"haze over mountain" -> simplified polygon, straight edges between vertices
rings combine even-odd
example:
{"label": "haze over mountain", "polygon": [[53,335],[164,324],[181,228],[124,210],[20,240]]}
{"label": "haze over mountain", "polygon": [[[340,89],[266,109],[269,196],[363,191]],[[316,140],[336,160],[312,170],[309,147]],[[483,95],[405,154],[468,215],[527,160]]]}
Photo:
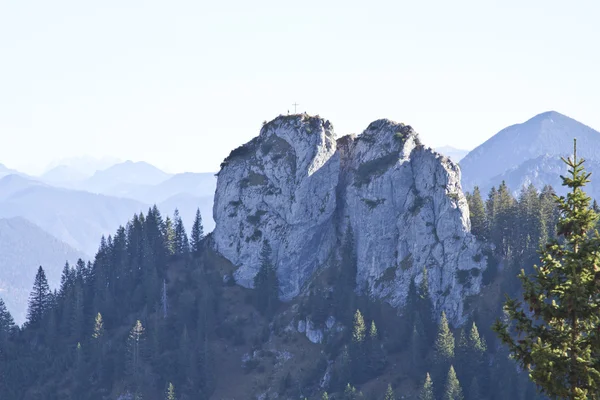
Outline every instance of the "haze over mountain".
{"label": "haze over mountain", "polygon": [[26,175],[16,170],[9,168],[2,164],[0,164],[0,178],[1,178],[8,175],[17,175],[26,176]]}
{"label": "haze over mountain", "polygon": [[40,179],[44,182],[54,185],[65,187],[75,187],[87,178],[89,177],[84,173],[73,167],[68,166],[64,165],[59,165],[49,170],[40,176]]}
{"label": "haze over mountain", "polygon": [[5,302],[17,323],[22,324],[25,319],[28,298],[37,269],[42,264],[52,288],[57,288],[60,281],[60,276],[64,265],[67,260],[74,265],[78,258],[85,258],[85,255],[46,232],[36,225],[21,217],[13,218],[0,218],[0,296]]}
{"label": "haze over mountain", "polygon": [[57,167],[65,166],[76,171],[87,178],[92,176],[97,171],[104,170],[123,161],[115,157],[110,157],[108,156],[99,158],[88,156],[81,156],[79,157],[72,157],[59,159],[52,162],[46,167],[42,175]]}
{"label": "haze over mountain", "polygon": [[127,191],[131,185],[156,185],[163,182],[173,175],[167,173],[148,163],[144,162],[125,161],[125,162],[114,165],[106,169],[98,171],[78,187],[91,192],[115,195],[120,195],[120,191]]}
{"label": "haze over mountain", "polygon": [[600,133],[588,126],[555,111],[549,111],[537,115],[525,122],[507,127],[470,152],[461,160],[462,186],[465,191],[472,191],[476,185],[485,193],[493,186],[497,186],[504,178],[512,191],[518,192],[522,186],[533,182],[539,190],[545,184],[551,184],[558,190],[562,190],[557,172],[564,173],[566,168],[560,161],[560,157],[567,157],[573,153],[573,138],[577,138],[578,155],[588,160],[586,166],[592,173],[597,167],[596,161],[600,161]]}
{"label": "haze over mountain", "polygon": [[96,253],[99,238],[114,231],[115,227],[125,223],[133,213],[148,210],[148,205],[129,199],[118,198],[86,192],[54,187],[34,180],[15,175],[10,175],[0,179],[0,217],[23,217],[37,225],[60,240],[90,256]]}

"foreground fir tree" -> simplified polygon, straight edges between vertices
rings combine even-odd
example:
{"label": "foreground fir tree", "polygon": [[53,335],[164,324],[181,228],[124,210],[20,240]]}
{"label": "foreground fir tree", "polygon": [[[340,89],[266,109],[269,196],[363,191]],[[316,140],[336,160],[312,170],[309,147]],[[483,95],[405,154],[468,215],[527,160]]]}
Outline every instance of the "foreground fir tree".
{"label": "foreground fir tree", "polygon": [[599,251],[600,239],[592,231],[598,219],[598,215],[590,206],[591,200],[582,189],[589,180],[590,174],[585,172],[582,159],[577,159],[575,146],[573,158],[563,159],[569,168],[569,176],[563,178],[563,185],[571,189],[567,196],[555,197],[560,213],[556,231],[562,240],[550,242],[541,253],[541,266],[536,266],[532,275],[527,277],[523,270],[519,276],[523,284],[523,299],[527,304],[526,308],[520,301],[509,298],[504,306],[510,321],[497,321],[493,328],[508,347],[512,356],[525,368],[530,371],[530,377],[543,393],[552,398],[579,400],[600,398],[600,255]]}

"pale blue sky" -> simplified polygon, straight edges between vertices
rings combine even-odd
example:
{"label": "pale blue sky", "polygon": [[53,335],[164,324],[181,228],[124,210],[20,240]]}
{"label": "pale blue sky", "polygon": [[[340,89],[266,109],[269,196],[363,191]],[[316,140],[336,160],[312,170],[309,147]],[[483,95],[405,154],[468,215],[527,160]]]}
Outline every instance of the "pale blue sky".
{"label": "pale blue sky", "polygon": [[600,130],[600,1],[511,0],[397,1],[289,1],[138,1],[116,0],[88,1],[34,1],[0,0],[0,163],[34,173],[55,159],[80,155],[113,156],[123,159],[144,160],[170,171],[215,171],[228,152],[258,134],[262,122],[287,111],[296,100],[300,110],[330,118],[338,135],[361,132],[372,120],[384,117],[413,125],[426,144],[473,148],[504,127],[552,108]]}

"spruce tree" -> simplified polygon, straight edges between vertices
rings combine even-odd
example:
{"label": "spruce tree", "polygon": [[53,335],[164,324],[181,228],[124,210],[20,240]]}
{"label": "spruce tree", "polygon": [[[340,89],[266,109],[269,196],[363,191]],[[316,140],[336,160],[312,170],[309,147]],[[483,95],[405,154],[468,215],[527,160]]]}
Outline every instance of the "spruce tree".
{"label": "spruce tree", "polygon": [[169,383],[166,392],[165,400],[176,400],[176,398],[174,386],[170,381]]}
{"label": "spruce tree", "polygon": [[73,285],[75,278],[73,272],[68,262],[66,262],[63,269],[61,277],[60,289],[59,292],[61,297],[65,297]]}
{"label": "spruce tree", "polygon": [[175,230],[172,221],[168,215],[165,220],[164,229],[163,234],[165,239],[167,252],[168,255],[172,255],[176,254],[176,245]]}
{"label": "spruce tree", "polygon": [[455,346],[455,340],[453,335],[449,327],[445,312],[442,311],[441,317],[438,329],[438,334],[435,343],[434,347],[435,355],[436,362],[441,363],[449,362],[454,358]]}
{"label": "spruce tree", "polygon": [[577,159],[576,146],[572,157],[563,160],[569,168],[567,176],[561,176],[564,185],[570,189],[567,196],[555,197],[560,214],[556,230],[561,240],[552,240],[541,252],[541,266],[535,266],[533,275],[526,275],[522,269],[520,276],[523,286],[523,299],[528,306],[517,300],[509,298],[505,305],[510,321],[497,321],[493,328],[521,366],[529,370],[532,381],[549,397],[575,400],[598,399],[600,386],[600,254],[598,250],[600,242],[597,232],[593,231],[599,216],[590,206],[591,199],[583,192],[583,187],[588,183],[590,174],[585,172],[583,159]]}
{"label": "spruce tree", "polygon": [[471,227],[471,231],[474,235],[479,237],[483,239],[487,238],[487,228],[488,230],[487,218],[485,210],[485,206],[478,186],[475,186],[472,195],[467,197],[469,207]]}
{"label": "spruce tree", "polygon": [[487,346],[484,338],[480,336],[477,326],[473,321],[469,334],[469,345],[473,351],[477,354],[483,355],[487,350]]}
{"label": "spruce tree", "polygon": [[0,297],[0,346],[5,343],[8,338],[10,334],[16,327],[14,320],[12,316],[8,310],[3,300]]}
{"label": "spruce tree", "polygon": [[395,400],[395,398],[393,390],[391,384],[388,384],[388,385],[384,398],[384,400]]}
{"label": "spruce tree", "polygon": [[463,400],[464,398],[460,384],[457,377],[453,366],[451,364],[448,374],[444,391],[443,400]]}
{"label": "spruce tree", "polygon": [[369,332],[369,339],[374,340],[376,340],[378,337],[378,331],[376,325],[374,321],[372,321],[371,324]]}
{"label": "spruce tree", "polygon": [[128,371],[134,378],[138,379],[141,368],[145,335],[145,330],[140,320],[137,320],[130,332],[128,338],[127,348],[128,352]]}
{"label": "spruce tree", "polygon": [[50,304],[52,295],[43,268],[39,266],[35,279],[32,291],[29,297],[29,301],[27,317],[27,325],[32,326],[37,326],[41,321]]}
{"label": "spruce tree", "polygon": [[104,334],[104,325],[101,313],[97,313],[97,315],[95,319],[94,328],[92,336],[94,339],[98,340],[102,338]]}
{"label": "spruce tree", "polygon": [[175,242],[175,254],[180,255],[188,255],[190,248],[188,238],[185,230],[183,222],[179,214],[178,209],[175,209],[174,218]]}
{"label": "spruce tree", "polygon": [[191,250],[194,255],[198,255],[200,252],[200,244],[204,237],[204,233],[203,229],[202,218],[199,208],[198,207],[196,214],[191,233]]}
{"label": "spruce tree", "polygon": [[329,396],[327,392],[324,392],[322,395],[321,400],[329,400]]}
{"label": "spruce tree", "polygon": [[419,400],[435,400],[433,388],[433,382],[431,378],[429,373],[427,373],[426,376],[423,386],[419,394]]}
{"label": "spruce tree", "polygon": [[267,240],[264,240],[259,257],[260,267],[254,279],[254,285],[257,304],[257,309],[266,315],[271,316],[277,307],[279,300],[279,283],[275,266],[272,260],[272,250]]}
{"label": "spruce tree", "polygon": [[361,343],[365,340],[366,334],[366,328],[365,324],[364,319],[360,311],[361,310],[356,310],[354,320],[353,332],[352,337],[353,342],[357,343]]}

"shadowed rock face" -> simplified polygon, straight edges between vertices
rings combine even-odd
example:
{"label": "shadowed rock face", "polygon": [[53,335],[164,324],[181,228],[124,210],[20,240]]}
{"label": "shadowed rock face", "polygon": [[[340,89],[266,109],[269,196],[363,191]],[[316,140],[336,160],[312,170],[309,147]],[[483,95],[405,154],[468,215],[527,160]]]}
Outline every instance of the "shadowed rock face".
{"label": "shadowed rock face", "polygon": [[249,288],[259,267],[258,255],[263,240],[268,240],[272,247],[284,300],[298,296],[317,268],[324,268],[337,256],[344,232],[353,232],[358,266],[357,287],[400,308],[405,302],[411,280],[419,284],[426,266],[431,296],[437,312],[443,309],[455,324],[463,322],[464,296],[478,293],[485,264],[478,245],[470,232],[467,204],[460,187],[460,171],[454,163],[422,145],[412,127],[386,120],[375,121],[358,137],[345,136],[337,141],[330,121],[304,114],[277,118],[264,126],[258,137],[234,151],[223,163],[219,174],[213,211],[216,227],[212,235],[215,249],[237,266],[236,281]]}

